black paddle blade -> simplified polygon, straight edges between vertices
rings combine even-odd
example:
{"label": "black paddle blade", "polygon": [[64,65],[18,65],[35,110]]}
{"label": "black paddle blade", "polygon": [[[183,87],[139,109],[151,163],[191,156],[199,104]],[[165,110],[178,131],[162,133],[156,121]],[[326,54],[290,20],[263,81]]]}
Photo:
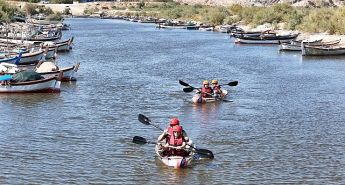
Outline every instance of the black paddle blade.
{"label": "black paddle blade", "polygon": [[148,125],[150,125],[151,120],[147,117],[142,114],[139,114],[138,116],[138,120],[142,123]]}
{"label": "black paddle blade", "polygon": [[138,136],[136,136],[134,137],[132,142],[136,144],[141,144],[142,145],[147,143],[147,140],[145,138]]}
{"label": "black paddle blade", "polygon": [[186,87],[188,88],[183,88],[183,91],[187,93],[191,92],[195,89],[192,87]]}
{"label": "black paddle blade", "polygon": [[181,84],[183,86],[190,86],[190,85],[186,83],[181,80],[179,80],[179,84]]}
{"label": "black paddle blade", "polygon": [[213,154],[210,150],[204,149],[196,149],[195,152],[199,154],[201,158],[205,158],[214,159],[214,155]]}
{"label": "black paddle blade", "polygon": [[238,85],[238,81],[232,81],[230,82],[226,85],[233,86],[237,86]]}

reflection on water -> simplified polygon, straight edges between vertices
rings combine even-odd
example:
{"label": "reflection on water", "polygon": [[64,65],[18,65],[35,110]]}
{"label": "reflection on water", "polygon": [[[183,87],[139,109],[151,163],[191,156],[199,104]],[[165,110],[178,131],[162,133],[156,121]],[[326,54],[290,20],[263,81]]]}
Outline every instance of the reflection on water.
{"label": "reflection on water", "polygon": [[1,103],[0,104],[9,104],[7,103],[13,104],[17,104],[17,106],[22,106],[23,108],[28,107],[39,106],[39,104],[45,104],[51,102],[57,101],[60,97],[60,94],[58,93],[17,93],[15,94],[0,94],[0,99]]}

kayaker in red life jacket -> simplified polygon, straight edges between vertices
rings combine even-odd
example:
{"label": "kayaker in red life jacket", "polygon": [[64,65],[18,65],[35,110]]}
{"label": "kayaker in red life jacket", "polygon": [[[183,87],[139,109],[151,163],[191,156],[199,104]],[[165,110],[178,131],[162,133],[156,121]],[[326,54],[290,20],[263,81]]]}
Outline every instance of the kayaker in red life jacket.
{"label": "kayaker in red life jacket", "polygon": [[185,149],[189,148],[187,144],[191,145],[192,141],[190,140],[189,139],[186,133],[180,125],[178,118],[174,118],[170,120],[170,124],[168,128],[165,130],[163,132],[158,138],[158,142],[161,142],[165,140],[165,144],[161,146],[162,150],[164,150],[164,154],[169,156],[173,155],[178,156],[188,156],[189,152],[183,149]]}
{"label": "kayaker in red life jacket", "polygon": [[203,84],[203,87],[201,89],[201,94],[202,98],[212,98],[213,91],[211,87],[209,86],[209,82],[208,80],[204,80],[202,84]]}
{"label": "kayaker in red life jacket", "polygon": [[222,93],[221,88],[218,84],[218,80],[215,80],[215,79],[211,81],[213,91],[214,95],[214,96],[219,97],[221,97]]}

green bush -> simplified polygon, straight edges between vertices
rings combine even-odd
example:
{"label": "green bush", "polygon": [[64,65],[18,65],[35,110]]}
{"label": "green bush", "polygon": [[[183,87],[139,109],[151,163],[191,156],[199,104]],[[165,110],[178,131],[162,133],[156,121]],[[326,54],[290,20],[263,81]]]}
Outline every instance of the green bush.
{"label": "green bush", "polygon": [[50,14],[47,18],[47,20],[52,21],[61,21],[63,18],[62,14],[58,12],[54,14]]}
{"label": "green bush", "polygon": [[27,15],[33,15],[38,14],[38,10],[37,9],[38,7],[37,6],[33,4],[27,3],[24,8]]}

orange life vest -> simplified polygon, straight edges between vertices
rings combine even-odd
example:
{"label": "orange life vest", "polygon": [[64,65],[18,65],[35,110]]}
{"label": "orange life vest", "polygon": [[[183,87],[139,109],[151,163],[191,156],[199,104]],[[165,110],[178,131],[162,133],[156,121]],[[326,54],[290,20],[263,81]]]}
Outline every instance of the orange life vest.
{"label": "orange life vest", "polygon": [[173,128],[171,127],[169,127],[168,130],[169,135],[167,139],[167,140],[169,144],[169,145],[174,146],[182,146],[183,142],[184,142],[183,139],[183,134],[181,133],[179,138],[175,138],[173,132]]}
{"label": "orange life vest", "polygon": [[210,95],[211,93],[212,95],[213,91],[211,87],[205,88],[204,86],[201,90],[201,96],[204,98],[208,98],[213,96],[211,95]]}

